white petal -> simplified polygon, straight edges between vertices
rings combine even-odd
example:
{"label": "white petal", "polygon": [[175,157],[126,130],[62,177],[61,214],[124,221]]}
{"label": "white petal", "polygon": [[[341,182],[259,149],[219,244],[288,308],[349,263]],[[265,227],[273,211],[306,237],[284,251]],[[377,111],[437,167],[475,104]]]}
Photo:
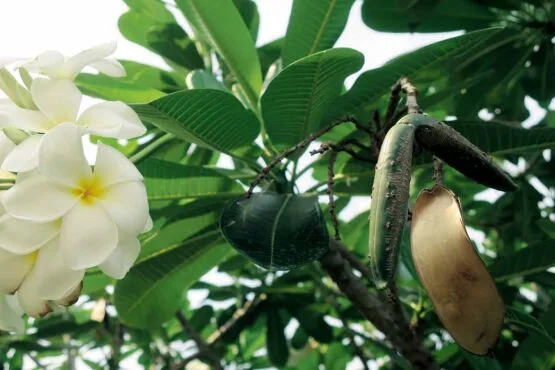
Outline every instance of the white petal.
{"label": "white petal", "polygon": [[83,283],[81,280],[80,282],[76,284],[69,294],[67,294],[64,298],[55,300],[54,302],[59,305],[64,306],[68,306],[72,305],[78,301],[81,292],[83,288]]}
{"label": "white petal", "polygon": [[34,258],[33,254],[29,255],[20,255],[11,253],[0,248],[0,294],[10,294],[15,292],[21,284],[27,274],[31,269],[34,262]]}
{"label": "white petal", "polygon": [[89,108],[82,113],[77,121],[79,125],[86,128],[91,132],[97,135],[122,139],[127,139],[140,136],[146,132],[146,128],[142,123],[139,117],[135,111],[125,104],[118,101],[110,101],[97,104]]}
{"label": "white petal", "polygon": [[38,174],[18,183],[4,193],[2,200],[7,213],[17,218],[30,221],[39,222],[44,222],[56,220],[66,214],[80,199],[77,195],[73,194],[71,188],[53,181],[41,175]]}
{"label": "white petal", "polygon": [[5,159],[8,155],[16,146],[4,133],[3,131],[0,131],[0,166],[4,161]]}
{"label": "white petal", "polygon": [[43,112],[55,125],[63,122],[74,122],[77,117],[82,97],[82,94],[72,81],[64,80],[45,79],[40,78],[33,80],[31,87],[31,94],[35,103],[41,112]]}
{"label": "white petal", "polygon": [[127,273],[133,265],[140,253],[140,242],[135,238],[125,238],[124,240],[120,241],[117,247],[109,257],[104,262],[99,265],[99,269],[109,276],[116,279],[122,279]]}
{"label": "white petal", "polygon": [[135,166],[123,154],[113,147],[100,143],[99,142],[97,155],[94,169],[94,173],[101,181],[105,187],[122,182],[131,181],[142,181],[143,177]]}
{"label": "white petal", "polygon": [[59,232],[59,222],[36,223],[20,220],[7,214],[0,217],[0,247],[10,252],[18,254],[27,254],[33,252],[53,239]]}
{"label": "white petal", "polygon": [[40,249],[35,265],[22,284],[17,293],[19,301],[24,311],[30,316],[39,317],[47,313],[51,310],[48,301],[52,301],[61,300],[72,294],[75,289],[83,279],[85,270],[73,270],[64,265],[60,249],[58,237]]}
{"label": "white petal", "polygon": [[31,135],[14,148],[5,159],[2,165],[2,170],[12,172],[28,172],[38,167],[38,152],[42,137],[42,135]]}
{"label": "white petal", "polygon": [[90,167],[85,158],[80,132],[78,127],[70,123],[65,123],[56,127],[44,135],[39,152],[39,171],[44,175],[54,180],[67,185],[73,188],[78,186],[81,181],[90,178],[92,172]]}
{"label": "white petal", "polygon": [[73,79],[82,71],[85,66],[87,66],[96,61],[102,60],[112,54],[115,50],[117,45],[116,42],[109,42],[111,43],[102,44],[92,48],[84,51],[74,56],[67,59],[63,66],[63,72],[64,77],[69,79]]}
{"label": "white petal", "polygon": [[149,215],[146,223],[142,231],[142,233],[144,233],[150,231],[153,227],[153,221],[150,215]]}
{"label": "white petal", "polygon": [[10,106],[4,105],[0,107],[0,128],[13,127],[27,131],[43,133],[47,131],[51,126],[50,120],[42,113],[38,111],[28,109],[24,109],[16,106]]}
{"label": "white petal", "polygon": [[0,295],[0,330],[16,332],[23,335],[24,329],[24,322],[21,313],[14,309],[14,304],[17,304],[17,301],[14,296],[4,295]]}
{"label": "white petal", "polygon": [[146,189],[142,182],[122,182],[105,189],[105,192],[99,200],[103,207],[104,207],[120,229],[127,235],[135,236],[142,232],[148,220],[149,212]]}
{"label": "white petal", "polygon": [[22,67],[32,72],[39,72],[52,77],[57,77],[63,64],[65,59],[63,55],[56,51],[46,51],[36,57],[32,60],[21,64],[21,68]]}
{"label": "white petal", "polygon": [[116,247],[118,242],[118,231],[114,222],[102,207],[98,204],[85,204],[80,202],[69,214],[65,216],[62,222],[60,237],[60,243],[64,259],[67,265],[73,269],[81,269],[96,266],[103,262],[113,251]]}
{"label": "white petal", "polygon": [[88,64],[97,70],[101,73],[105,74],[112,77],[122,77],[126,76],[126,72],[124,68],[118,60],[112,59],[104,59],[99,61]]}
{"label": "white petal", "polygon": [[0,68],[3,68],[17,62],[24,60],[23,58],[15,57],[0,57]]}

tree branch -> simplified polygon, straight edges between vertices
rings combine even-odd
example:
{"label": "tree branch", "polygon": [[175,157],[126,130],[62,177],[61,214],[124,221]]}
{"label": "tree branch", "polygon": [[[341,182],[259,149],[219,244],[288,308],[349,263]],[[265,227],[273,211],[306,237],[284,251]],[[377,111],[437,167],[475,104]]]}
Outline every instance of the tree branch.
{"label": "tree branch", "polygon": [[188,335],[196,344],[198,348],[199,353],[199,357],[204,357],[210,362],[214,369],[223,370],[220,358],[216,354],[214,350],[209,346],[186,318],[181,311],[176,312],[176,317],[179,322],[184,330]]}
{"label": "tree branch", "polygon": [[395,306],[393,302],[385,303],[374,294],[369,291],[365,284],[353,274],[350,264],[338,251],[337,246],[342,246],[340,242],[330,239],[330,249],[320,261],[321,264],[342,292],[350,299],[353,304],[377,329],[383,333],[392,344],[412,365],[416,369],[424,369],[437,370],[438,368],[431,354],[424,345],[421,337],[411,330],[399,307]]}

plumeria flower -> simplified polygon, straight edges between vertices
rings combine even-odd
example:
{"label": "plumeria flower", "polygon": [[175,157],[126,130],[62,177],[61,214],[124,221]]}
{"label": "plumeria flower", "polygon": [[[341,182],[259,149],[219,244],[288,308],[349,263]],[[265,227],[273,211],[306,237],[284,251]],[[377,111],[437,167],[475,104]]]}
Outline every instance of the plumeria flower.
{"label": "plumeria flower", "polygon": [[[16,65],[18,67],[24,68],[31,72],[39,73],[54,79],[59,79],[74,80],[77,76],[85,67],[89,66],[109,76],[116,77],[122,77],[126,75],[125,69],[116,59],[107,59],[116,49],[116,42],[110,42],[88,49],[73,56],[67,57],[56,51],[46,51],[31,60],[24,60],[16,58],[6,58],[3,62],[4,65],[18,61]],[[0,61],[0,66],[2,65],[2,61]]]}
{"label": "plumeria flower", "polygon": [[22,172],[34,169],[38,163],[37,155],[42,141],[43,135],[61,123],[72,123],[81,128],[81,134],[92,133],[100,136],[127,139],[143,135],[147,131],[135,112],[128,106],[121,102],[115,101],[103,102],[90,107],[78,115],[82,97],[81,91],[70,81],[45,79],[38,78],[33,81],[31,87],[31,96],[39,110],[24,109],[12,104],[0,104],[0,128],[12,127],[32,133],[20,142],[7,156],[2,165],[2,170],[14,172]]}
{"label": "plumeria flower", "polygon": [[59,238],[55,238],[36,251],[26,254],[15,254],[0,248],[0,294],[15,294],[22,310],[30,316],[41,317],[52,311],[54,305],[67,306],[73,304],[77,299],[81,291],[81,284],[86,270],[73,270],[65,265],[60,255]]}
{"label": "plumeria flower", "polygon": [[78,127],[72,124],[65,123],[53,128],[42,140],[39,152],[39,164],[36,172],[25,176],[24,180],[18,182],[3,195],[2,200],[7,213],[16,219],[38,223],[47,223],[61,219],[59,236],[61,253],[64,261],[70,268],[77,270],[98,266],[111,276],[120,278],[126,273],[138,256],[140,247],[136,237],[151,226],[146,191],[141,174],[127,158],[114,148],[100,143],[93,172],[84,155]]}
{"label": "plumeria flower", "polygon": [[18,302],[16,297],[13,295],[0,294],[0,330],[12,332],[16,332],[22,334],[24,330],[25,325],[22,316],[23,312]]}

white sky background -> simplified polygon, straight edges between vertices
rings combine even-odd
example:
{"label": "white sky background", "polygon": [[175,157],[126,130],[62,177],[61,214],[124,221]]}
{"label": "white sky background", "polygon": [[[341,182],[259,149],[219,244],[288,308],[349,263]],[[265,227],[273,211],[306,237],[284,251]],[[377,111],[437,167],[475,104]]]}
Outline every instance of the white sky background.
{"label": "white sky background", "polygon": [[[161,58],[147,50],[126,40],[120,35],[117,25],[118,18],[129,8],[122,0],[3,0],[0,15],[0,56],[30,57],[46,50],[56,50],[70,56],[84,49],[115,39],[118,43],[118,48],[115,54],[116,58],[133,60],[163,68],[168,68]],[[360,15],[361,0],[356,0],[346,27],[336,46],[349,47],[359,50],[365,55],[365,64],[361,71],[377,67],[393,57],[436,41],[457,35],[458,32],[438,34],[388,34],[372,31],[362,23]],[[257,45],[261,45],[284,35],[293,0],[257,0],[261,19]],[[539,121],[545,113],[531,99],[526,103],[532,114],[530,125]],[[363,201],[352,202],[349,212],[351,215],[367,209],[369,205],[367,196]],[[132,361],[125,361],[124,366],[129,369],[136,369],[138,365]],[[89,106],[94,100],[87,97],[83,106]],[[347,79],[349,87],[355,79],[355,75]],[[94,157],[94,150],[89,149],[88,157]],[[211,280],[216,280],[222,276],[213,275]],[[79,368],[89,368],[82,364]]]}

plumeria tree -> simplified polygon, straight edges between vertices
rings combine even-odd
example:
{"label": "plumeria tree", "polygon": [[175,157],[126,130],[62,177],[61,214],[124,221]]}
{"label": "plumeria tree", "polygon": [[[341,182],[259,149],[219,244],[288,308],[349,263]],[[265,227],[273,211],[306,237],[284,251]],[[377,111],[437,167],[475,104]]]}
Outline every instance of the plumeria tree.
{"label": "plumeria tree", "polygon": [[[459,35],[400,56],[378,68],[361,72],[350,88],[344,79],[361,70],[365,58],[357,49],[333,48],[353,11],[354,0],[295,0],[284,37],[256,48],[260,18],[253,0],[124,0],[130,9],[118,19],[122,36],[161,56],[169,68],[161,69],[135,61],[111,59],[117,45],[108,42],[70,57],[50,50],[25,59],[0,58],[0,88],[7,98],[0,100],[0,357],[5,369],[136,369],[378,369],[551,369],[555,364],[555,302],[554,197],[555,171],[551,151],[555,146],[553,99],[555,95],[555,4],[548,0],[364,1],[360,10],[365,25],[382,33],[463,31]],[[525,100],[534,100],[548,113],[530,129]],[[82,110],[83,94],[102,101]],[[93,143],[97,157],[87,154]]]}

